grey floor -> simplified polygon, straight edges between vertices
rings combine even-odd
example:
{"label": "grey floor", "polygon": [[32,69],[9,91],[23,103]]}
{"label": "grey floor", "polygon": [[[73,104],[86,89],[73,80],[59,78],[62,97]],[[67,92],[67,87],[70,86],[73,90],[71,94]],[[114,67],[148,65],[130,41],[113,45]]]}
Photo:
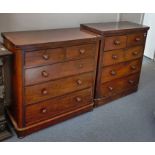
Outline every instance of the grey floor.
{"label": "grey floor", "polygon": [[59,142],[57,141],[70,142],[79,141],[86,142],[93,141],[98,142],[96,141],[110,142],[135,141],[155,141],[155,64],[147,59],[144,59],[139,87],[139,91],[131,95],[127,96],[105,105],[95,109],[92,111],[61,123],[30,135],[22,139],[18,139],[15,134],[11,139],[5,140],[8,141],[20,142],[37,141],[48,141]]}

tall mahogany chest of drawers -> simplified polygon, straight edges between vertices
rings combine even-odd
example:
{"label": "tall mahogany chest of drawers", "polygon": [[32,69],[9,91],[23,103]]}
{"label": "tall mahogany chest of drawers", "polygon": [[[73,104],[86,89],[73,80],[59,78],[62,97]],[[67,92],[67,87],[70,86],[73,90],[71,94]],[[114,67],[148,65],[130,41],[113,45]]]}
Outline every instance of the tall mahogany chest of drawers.
{"label": "tall mahogany chest of drawers", "polygon": [[93,32],[102,36],[100,47],[100,51],[99,55],[98,64],[96,84],[95,93],[95,105],[97,106],[113,100],[120,97],[124,96],[137,90],[140,74],[143,55],[147,33],[149,27],[129,22],[124,21],[122,22],[96,23],[88,24],[81,24],[81,29],[84,29],[88,31]]}
{"label": "tall mahogany chest of drawers", "polygon": [[73,28],[69,29],[65,29],[45,30],[37,31],[15,32],[10,32],[2,33],[5,47],[13,52],[13,69],[12,77],[13,87],[12,85],[13,93],[13,102],[8,112],[10,118],[19,136],[22,137],[33,132],[66,119],[84,112],[91,110],[93,107],[94,90],[95,86],[96,70],[98,53],[99,43],[99,37],[90,32],[88,33],[81,31],[77,28]]}

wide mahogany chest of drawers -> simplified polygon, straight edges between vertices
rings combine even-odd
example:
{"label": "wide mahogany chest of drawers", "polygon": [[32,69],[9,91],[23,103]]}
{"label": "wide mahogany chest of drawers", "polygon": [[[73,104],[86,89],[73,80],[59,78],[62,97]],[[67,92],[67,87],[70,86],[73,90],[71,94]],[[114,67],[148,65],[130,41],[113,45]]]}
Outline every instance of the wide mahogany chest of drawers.
{"label": "wide mahogany chest of drawers", "polygon": [[8,111],[9,115],[18,135],[22,137],[33,132],[66,119],[84,112],[91,110],[93,107],[94,92],[95,84],[97,60],[98,55],[99,41],[100,38],[92,33],[87,33],[82,31],[78,28],[71,28],[69,29],[41,30],[41,31],[13,32],[2,33],[5,47],[13,52],[12,86],[13,91],[13,102]]}
{"label": "wide mahogany chest of drawers", "polygon": [[121,22],[97,23],[81,24],[81,28],[90,32],[93,32],[102,36],[100,47],[98,62],[95,93],[95,106],[101,105],[120,97],[124,96],[137,90],[139,81],[142,61],[146,38],[149,27],[129,22],[125,21]]}

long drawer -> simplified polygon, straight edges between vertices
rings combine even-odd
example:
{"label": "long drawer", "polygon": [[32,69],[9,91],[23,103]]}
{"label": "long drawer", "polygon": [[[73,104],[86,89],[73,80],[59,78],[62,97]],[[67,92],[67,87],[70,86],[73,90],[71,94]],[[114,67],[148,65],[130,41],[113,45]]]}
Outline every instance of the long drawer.
{"label": "long drawer", "polygon": [[46,119],[51,118],[54,116],[59,115],[66,112],[76,109],[85,105],[87,105],[93,102],[92,93],[92,89],[87,89],[80,91],[67,95],[52,99],[46,101],[31,105],[27,106],[26,111],[26,124],[30,124],[38,122]]}
{"label": "long drawer", "polygon": [[107,97],[115,95],[120,93],[126,90],[138,85],[139,78],[139,74],[132,74],[134,75],[130,75],[130,76],[119,79],[114,80],[103,84],[101,86],[101,93],[102,97]]}
{"label": "long drawer", "polygon": [[42,66],[43,67],[30,68],[25,70],[25,85],[31,85],[39,83],[44,82],[69,76],[83,73],[93,71],[95,68],[95,62],[94,58],[89,58],[91,59],[84,59],[73,61],[69,61],[67,62],[50,65]]}
{"label": "long drawer", "polygon": [[143,56],[143,51],[144,47],[142,46],[135,46],[137,47],[132,47],[127,49],[123,49],[108,51],[103,53],[103,66],[113,65],[119,63],[127,61],[132,60],[139,58]]}
{"label": "long drawer", "polygon": [[26,68],[39,66],[61,62],[68,60],[76,59],[85,58],[93,57],[95,54],[95,44],[84,44],[86,45],[73,46],[69,47],[50,49],[35,51],[26,52],[25,55],[25,64]]}
{"label": "long drawer", "polygon": [[110,81],[115,79],[120,78],[124,76],[126,76],[140,71],[141,67],[141,59],[136,59],[138,60],[129,61],[131,62],[126,62],[122,63],[107,67],[103,67],[102,70],[101,81],[102,83]]}
{"label": "long drawer", "polygon": [[90,87],[92,88],[93,84],[93,73],[86,73],[84,74],[75,76],[62,79],[48,82],[42,84],[38,84],[33,86],[29,86],[25,88],[25,96],[26,104],[30,104],[45,100],[50,98],[63,95],[67,93],[71,93],[71,92],[83,89]]}

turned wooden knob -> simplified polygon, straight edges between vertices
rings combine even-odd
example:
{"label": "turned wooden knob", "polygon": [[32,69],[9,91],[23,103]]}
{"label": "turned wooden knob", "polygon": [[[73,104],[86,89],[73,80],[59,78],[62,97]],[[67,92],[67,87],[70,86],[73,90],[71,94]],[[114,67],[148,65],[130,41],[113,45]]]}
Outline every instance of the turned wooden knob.
{"label": "turned wooden knob", "polygon": [[81,64],[80,63],[79,68],[83,68],[83,65]]}
{"label": "turned wooden knob", "polygon": [[135,41],[137,41],[137,42],[141,40],[138,36],[137,38],[136,36]]}
{"label": "turned wooden knob", "polygon": [[130,83],[128,84],[133,84],[135,82],[132,80],[127,81]]}
{"label": "turned wooden knob", "polygon": [[79,50],[80,54],[84,54],[85,53],[85,49],[81,49]]}
{"label": "turned wooden knob", "polygon": [[82,84],[82,81],[81,80],[77,80],[77,84],[80,85]]}
{"label": "turned wooden knob", "polygon": [[47,114],[47,110],[48,109],[45,108],[41,109],[41,113],[45,114],[46,112]]}
{"label": "turned wooden knob", "polygon": [[112,59],[117,59],[119,57],[116,55],[112,55]]}
{"label": "turned wooden knob", "polygon": [[115,40],[114,43],[116,45],[120,45],[122,43],[118,40]]}
{"label": "turned wooden knob", "polygon": [[43,95],[45,95],[49,92],[45,89],[43,89],[42,92]]}
{"label": "turned wooden knob", "polygon": [[112,74],[110,75],[114,75],[112,76],[116,75],[116,73],[113,69],[110,73]]}
{"label": "turned wooden knob", "polygon": [[49,55],[45,54],[42,55],[42,56],[44,60],[48,60],[49,59]]}
{"label": "turned wooden knob", "polygon": [[108,88],[111,92],[113,89],[113,87],[109,86]]}
{"label": "turned wooden knob", "polygon": [[132,54],[135,56],[138,55],[138,52],[134,51]]}
{"label": "turned wooden knob", "polygon": [[42,71],[42,76],[44,77],[48,77],[49,74],[45,71]]}
{"label": "turned wooden knob", "polygon": [[82,100],[80,97],[76,97],[76,101],[79,102],[83,101]]}
{"label": "turned wooden knob", "polygon": [[131,69],[134,70],[136,69],[136,66],[132,65],[131,64]]}

